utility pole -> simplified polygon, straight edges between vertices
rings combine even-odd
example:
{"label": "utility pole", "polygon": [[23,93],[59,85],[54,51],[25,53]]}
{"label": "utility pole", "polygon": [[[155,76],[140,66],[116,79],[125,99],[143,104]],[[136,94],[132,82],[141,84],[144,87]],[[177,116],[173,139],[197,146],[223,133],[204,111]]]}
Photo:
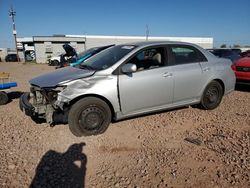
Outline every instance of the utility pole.
{"label": "utility pole", "polygon": [[11,4],[11,8],[9,12],[9,15],[12,19],[13,29],[13,33],[15,44],[16,51],[18,63],[20,61],[19,54],[18,55],[17,41],[16,36],[17,34],[15,25],[15,21],[14,17],[16,16],[16,12],[13,10],[13,6]]}
{"label": "utility pole", "polygon": [[146,41],[148,41],[149,33],[149,27],[147,23],[146,25]]}

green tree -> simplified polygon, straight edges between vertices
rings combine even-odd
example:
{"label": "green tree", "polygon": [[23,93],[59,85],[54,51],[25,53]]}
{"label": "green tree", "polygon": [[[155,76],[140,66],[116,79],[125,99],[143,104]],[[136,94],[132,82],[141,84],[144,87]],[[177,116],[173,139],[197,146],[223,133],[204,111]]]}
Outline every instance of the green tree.
{"label": "green tree", "polygon": [[222,48],[226,48],[228,46],[225,44],[223,44],[219,47]]}
{"label": "green tree", "polygon": [[242,47],[238,44],[234,44],[233,47],[235,48],[239,48]]}

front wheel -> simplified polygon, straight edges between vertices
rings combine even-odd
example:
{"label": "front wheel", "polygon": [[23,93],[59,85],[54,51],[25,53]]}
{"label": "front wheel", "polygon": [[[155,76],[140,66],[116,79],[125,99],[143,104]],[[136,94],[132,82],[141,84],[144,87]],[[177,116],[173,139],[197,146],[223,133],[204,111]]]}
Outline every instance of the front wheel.
{"label": "front wheel", "polygon": [[214,109],[219,106],[220,103],[222,99],[223,95],[223,89],[220,83],[216,81],[213,81],[209,83],[204,92],[200,103],[202,108],[207,110],[211,110]]}
{"label": "front wheel", "polygon": [[71,108],[69,112],[68,118],[69,128],[72,133],[76,136],[80,137],[81,136],[87,136],[100,134],[104,132],[105,132],[109,125],[111,120],[111,111],[107,103],[100,99],[95,97],[87,97],[80,100],[74,104]]}

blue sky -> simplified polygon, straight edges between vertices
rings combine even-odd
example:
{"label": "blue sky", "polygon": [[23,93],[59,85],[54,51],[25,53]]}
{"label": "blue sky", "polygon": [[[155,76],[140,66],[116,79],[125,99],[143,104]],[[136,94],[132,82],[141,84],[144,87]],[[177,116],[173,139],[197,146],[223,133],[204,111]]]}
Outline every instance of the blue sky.
{"label": "blue sky", "polygon": [[138,36],[145,35],[145,27],[147,23],[150,31],[149,36],[203,37],[213,37],[215,46],[225,43],[231,45],[235,44],[250,45],[250,0],[153,0],[64,0],[0,0],[0,47],[14,47],[12,32],[12,24],[8,12],[12,3],[16,12],[16,17],[17,37],[44,36],[56,34],[78,34],[101,35],[129,35]]}

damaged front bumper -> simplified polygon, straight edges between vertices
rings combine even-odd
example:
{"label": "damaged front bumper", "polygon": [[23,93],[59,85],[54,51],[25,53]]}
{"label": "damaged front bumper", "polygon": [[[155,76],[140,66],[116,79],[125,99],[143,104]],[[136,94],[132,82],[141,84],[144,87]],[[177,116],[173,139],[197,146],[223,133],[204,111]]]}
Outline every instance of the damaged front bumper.
{"label": "damaged front bumper", "polygon": [[19,100],[19,104],[21,111],[23,111],[26,115],[31,117],[33,119],[42,119],[46,120],[46,122],[52,125],[52,124],[61,123],[67,123],[68,121],[68,110],[66,107],[65,110],[58,109],[54,109],[52,105],[50,104],[42,104],[44,105],[38,104],[35,105],[31,103],[35,99],[32,99],[31,94],[27,92],[22,95]]}
{"label": "damaged front bumper", "polygon": [[29,101],[30,97],[30,94],[27,92],[22,95],[21,96],[19,100],[19,106],[21,110],[22,111],[28,116],[35,116],[35,109]]}

